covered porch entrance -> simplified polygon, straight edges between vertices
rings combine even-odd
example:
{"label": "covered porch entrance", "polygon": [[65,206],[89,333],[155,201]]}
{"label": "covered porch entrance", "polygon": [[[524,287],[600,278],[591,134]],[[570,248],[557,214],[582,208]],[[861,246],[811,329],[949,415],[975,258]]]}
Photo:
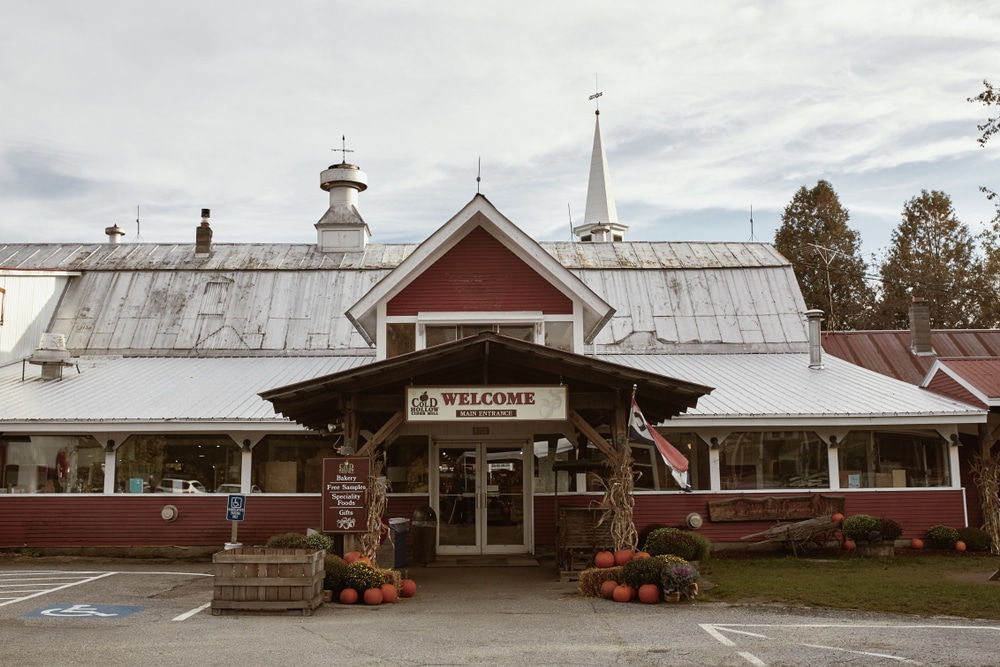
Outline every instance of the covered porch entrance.
{"label": "covered porch entrance", "polygon": [[[574,444],[573,458],[588,456],[588,451],[612,458],[624,447],[633,387],[637,387],[646,417],[654,424],[694,406],[709,387],[486,332],[330,375],[264,392],[260,395],[274,404],[276,411],[312,429],[323,429],[342,434],[342,454],[372,456],[372,470],[382,470],[397,443],[427,452],[407,461],[408,471],[419,467],[425,474],[419,481],[407,484],[407,502],[430,505],[436,512],[438,531],[435,551],[442,556],[469,556],[534,553],[533,488],[534,434],[562,434]],[[518,406],[516,412],[496,402],[487,409],[464,410],[457,417],[435,412],[434,391],[488,392],[497,387],[496,400],[504,387],[544,396],[535,406],[553,407],[552,401],[559,402],[559,418],[545,421],[545,414]],[[388,471],[406,478],[401,461]]]}

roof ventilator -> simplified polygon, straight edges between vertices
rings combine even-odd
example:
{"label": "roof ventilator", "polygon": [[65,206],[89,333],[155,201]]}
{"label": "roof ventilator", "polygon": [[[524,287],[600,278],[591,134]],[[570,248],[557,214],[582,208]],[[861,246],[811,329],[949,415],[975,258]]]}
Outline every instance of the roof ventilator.
{"label": "roof ventilator", "polygon": [[820,370],[824,368],[822,357],[821,334],[821,324],[823,320],[823,311],[814,309],[805,312],[808,325],[809,357],[809,369]]}
{"label": "roof ventilator", "polygon": [[[41,366],[41,379],[48,380],[61,379],[63,367],[76,366],[71,360],[70,354],[66,346],[66,339],[63,334],[43,333],[38,347],[26,361],[31,364]],[[22,372],[22,380],[24,379]]]}

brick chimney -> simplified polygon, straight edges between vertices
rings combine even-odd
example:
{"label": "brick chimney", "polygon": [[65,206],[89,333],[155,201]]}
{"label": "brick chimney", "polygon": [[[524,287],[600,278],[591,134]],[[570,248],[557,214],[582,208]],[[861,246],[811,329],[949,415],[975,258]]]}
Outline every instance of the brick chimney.
{"label": "brick chimney", "polygon": [[935,354],[932,344],[929,309],[929,305],[923,297],[913,296],[909,310],[909,321],[911,337],[911,352],[919,356]]}
{"label": "brick chimney", "polygon": [[209,257],[211,253],[211,246],[213,233],[209,223],[210,209],[201,209],[202,220],[200,224],[196,229],[196,236],[195,257]]}

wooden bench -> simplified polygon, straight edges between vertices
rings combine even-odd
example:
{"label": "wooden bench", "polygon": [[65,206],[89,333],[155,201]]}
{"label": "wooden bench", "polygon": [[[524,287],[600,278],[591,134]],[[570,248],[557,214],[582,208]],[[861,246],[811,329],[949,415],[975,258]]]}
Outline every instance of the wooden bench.
{"label": "wooden bench", "polygon": [[577,573],[585,568],[597,551],[613,549],[613,543],[610,532],[610,516],[601,524],[601,518],[608,512],[608,508],[565,505],[557,508],[556,545],[557,566],[561,581],[573,581]]}

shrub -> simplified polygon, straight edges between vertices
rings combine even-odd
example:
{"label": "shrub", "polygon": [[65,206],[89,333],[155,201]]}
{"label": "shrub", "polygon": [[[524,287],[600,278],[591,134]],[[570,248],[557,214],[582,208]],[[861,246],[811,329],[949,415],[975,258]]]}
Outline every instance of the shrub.
{"label": "shrub", "polygon": [[346,587],[345,580],[348,567],[347,563],[340,557],[329,553],[325,558],[324,565],[325,571],[324,584],[324,588],[333,591],[337,593]]}
{"label": "shrub", "polygon": [[883,540],[894,541],[900,538],[902,534],[902,527],[892,519],[880,518],[882,538]]}
{"label": "shrub", "polygon": [[385,582],[383,573],[378,569],[368,564],[361,561],[357,561],[347,566],[344,582],[346,586],[362,592],[370,588],[378,588]]}
{"label": "shrub", "polygon": [[665,564],[660,560],[653,558],[644,558],[642,559],[634,559],[625,564],[622,568],[621,581],[637,589],[646,584],[653,584],[660,585],[661,581],[661,571]]}
{"label": "shrub", "polygon": [[647,539],[644,550],[653,556],[662,555],[674,555],[688,561],[697,559],[700,549],[699,544],[690,532],[670,527],[653,530]]}
{"label": "shrub", "polygon": [[306,536],[298,533],[291,532],[289,533],[281,534],[270,537],[264,545],[268,548],[301,549],[311,548],[307,542]]}
{"label": "shrub", "polygon": [[646,525],[642,530],[638,532],[637,539],[637,544],[644,548],[648,540],[649,535],[654,531],[658,529],[667,528],[667,524],[656,523],[652,523]]}
{"label": "shrub", "polygon": [[322,549],[329,553],[333,552],[334,546],[334,541],[330,536],[320,533],[314,533],[306,536],[305,541],[309,549]]}
{"label": "shrub", "polygon": [[863,514],[858,514],[845,519],[842,524],[842,531],[845,536],[851,539],[855,542],[877,542],[883,540],[882,529],[882,520],[874,516]]}
{"label": "shrub", "polygon": [[967,550],[972,551],[989,551],[991,548],[991,542],[990,538],[981,528],[971,527],[957,528],[957,533],[960,539],[966,543]]}
{"label": "shrub", "polygon": [[700,533],[692,531],[688,533],[695,541],[698,545],[698,552],[695,560],[702,562],[706,561],[710,556],[711,543],[708,537]]}
{"label": "shrub", "polygon": [[942,525],[935,525],[927,531],[926,540],[929,546],[936,549],[953,549],[956,543],[960,539],[958,531],[954,528]]}

